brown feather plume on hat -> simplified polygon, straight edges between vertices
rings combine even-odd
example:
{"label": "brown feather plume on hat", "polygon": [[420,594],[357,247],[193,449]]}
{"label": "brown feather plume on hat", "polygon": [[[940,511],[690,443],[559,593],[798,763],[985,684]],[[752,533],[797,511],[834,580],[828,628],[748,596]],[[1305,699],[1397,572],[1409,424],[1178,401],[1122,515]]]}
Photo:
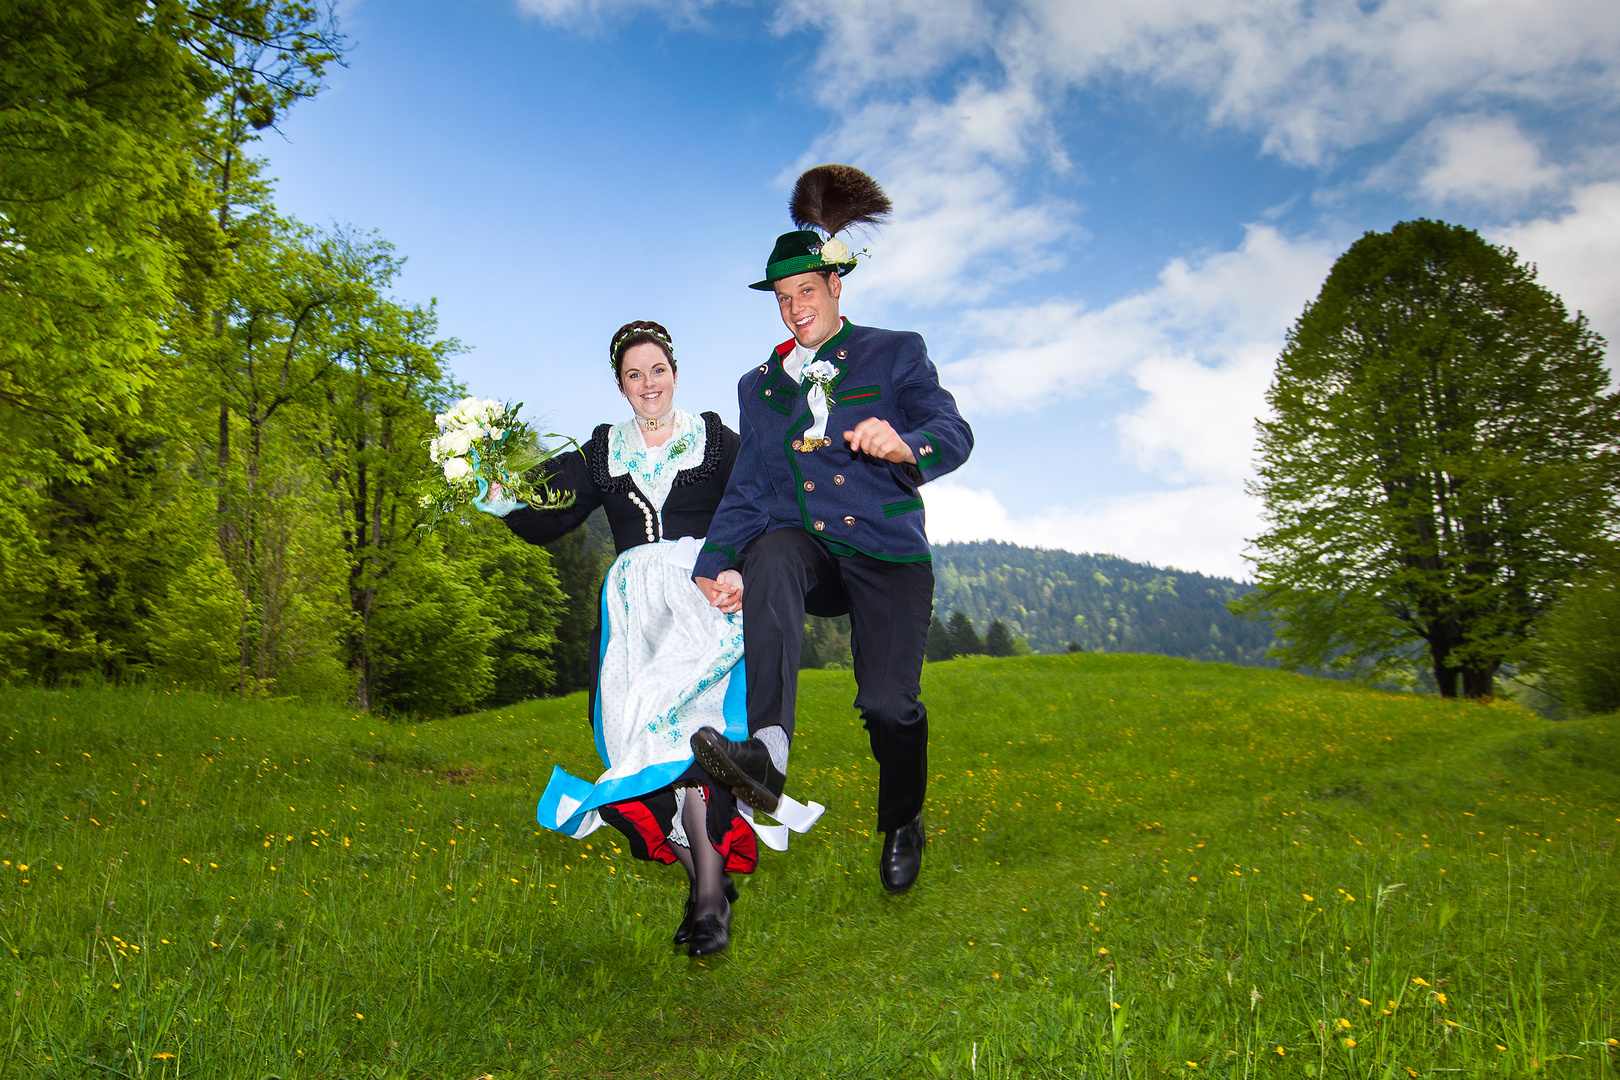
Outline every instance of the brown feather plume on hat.
{"label": "brown feather plume on hat", "polygon": [[808,169],[797,180],[789,204],[791,219],[801,228],[817,228],[830,238],[853,224],[876,225],[886,219],[892,209],[892,202],[875,181],[860,169],[843,164],[825,164]]}

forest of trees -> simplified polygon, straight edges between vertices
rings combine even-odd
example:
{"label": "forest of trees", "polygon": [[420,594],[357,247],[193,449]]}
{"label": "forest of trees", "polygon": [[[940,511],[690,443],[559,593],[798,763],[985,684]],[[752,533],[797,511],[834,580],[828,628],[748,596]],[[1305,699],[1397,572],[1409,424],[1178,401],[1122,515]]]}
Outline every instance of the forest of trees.
{"label": "forest of trees", "polygon": [[1027,548],[1001,542],[945,543],[934,547],[935,614],[948,628],[952,612],[962,612],[983,636],[999,620],[1014,639],[1022,639],[1036,653],[1091,652],[1140,652],[1250,665],[1266,665],[1272,634],[1267,622],[1237,619],[1226,606],[1253,588],[1234,580],[1149,566],[1113,556],[1076,554],[1069,551]]}
{"label": "forest of trees", "polygon": [[300,696],[345,700],[390,714],[441,714],[532,697],[553,688],[556,629],[570,613],[546,552],[518,542],[493,519],[426,532],[418,499],[434,417],[461,394],[448,365],[458,343],[440,334],[433,308],[391,294],[402,260],[384,239],[357,230],[311,228],[278,212],[253,145],[289,109],[314,96],[346,46],[335,25],[312,6],[273,0],[201,0],[159,5],[90,2],[7,6],[0,15],[0,420],[0,681],[151,677],[243,696]]}

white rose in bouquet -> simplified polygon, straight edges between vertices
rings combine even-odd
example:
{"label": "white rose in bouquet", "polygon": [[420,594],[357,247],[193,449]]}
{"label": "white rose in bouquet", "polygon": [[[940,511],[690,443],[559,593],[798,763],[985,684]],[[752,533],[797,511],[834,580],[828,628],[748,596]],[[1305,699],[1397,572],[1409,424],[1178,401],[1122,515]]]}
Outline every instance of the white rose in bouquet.
{"label": "white rose in bouquet", "polygon": [[509,497],[536,509],[561,509],[574,504],[573,492],[552,489],[537,469],[566,448],[578,445],[552,433],[543,438],[563,440],[561,445],[544,446],[539,435],[518,416],[522,404],[466,397],[435,418],[437,435],[425,441],[435,467],[423,481],[422,505],[430,514],[423,527],[428,529],[477,500],[476,492],[502,488]]}
{"label": "white rose in bouquet", "polygon": [[467,454],[472,445],[474,437],[466,428],[462,427],[446,432],[438,441],[450,456],[463,456]]}

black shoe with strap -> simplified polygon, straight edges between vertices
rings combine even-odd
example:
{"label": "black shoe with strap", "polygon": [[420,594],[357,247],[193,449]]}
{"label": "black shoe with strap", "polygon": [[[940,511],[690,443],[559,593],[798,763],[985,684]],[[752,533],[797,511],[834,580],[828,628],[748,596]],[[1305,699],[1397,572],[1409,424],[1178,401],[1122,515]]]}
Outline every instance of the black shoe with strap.
{"label": "black shoe with strap", "polygon": [[776,769],[764,744],[754,737],[739,742],[731,740],[710,728],[701,728],[690,737],[690,745],[698,763],[721,783],[730,789],[737,799],[760,811],[774,813],[785,785],[785,775]]}
{"label": "black shoe with strap", "polygon": [[[685,944],[690,940],[694,921],[695,901],[689,888],[689,894],[685,901],[683,918],[673,938],[675,944]],[[735,884],[730,875],[726,873],[723,877],[723,890],[728,903],[736,903],[739,895]]]}
{"label": "black shoe with strap", "polygon": [[879,874],[884,888],[892,894],[903,893],[911,887],[920,872],[923,850],[926,844],[926,832],[921,814],[899,829],[886,832],[879,862]]}

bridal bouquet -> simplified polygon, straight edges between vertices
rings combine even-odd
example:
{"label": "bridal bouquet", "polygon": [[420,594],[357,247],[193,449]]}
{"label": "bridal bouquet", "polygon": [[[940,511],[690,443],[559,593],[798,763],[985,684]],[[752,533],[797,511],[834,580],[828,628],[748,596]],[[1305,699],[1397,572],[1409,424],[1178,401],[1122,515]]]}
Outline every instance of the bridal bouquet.
{"label": "bridal bouquet", "polygon": [[[539,509],[561,509],[573,504],[573,493],[551,492],[533,470],[575,443],[570,438],[551,448],[516,414],[522,405],[469,397],[458,402],[451,410],[435,417],[439,435],[427,443],[435,469],[427,476],[421,503],[434,511],[433,521],[477,499],[506,496]],[[544,440],[564,438],[549,433]]]}

